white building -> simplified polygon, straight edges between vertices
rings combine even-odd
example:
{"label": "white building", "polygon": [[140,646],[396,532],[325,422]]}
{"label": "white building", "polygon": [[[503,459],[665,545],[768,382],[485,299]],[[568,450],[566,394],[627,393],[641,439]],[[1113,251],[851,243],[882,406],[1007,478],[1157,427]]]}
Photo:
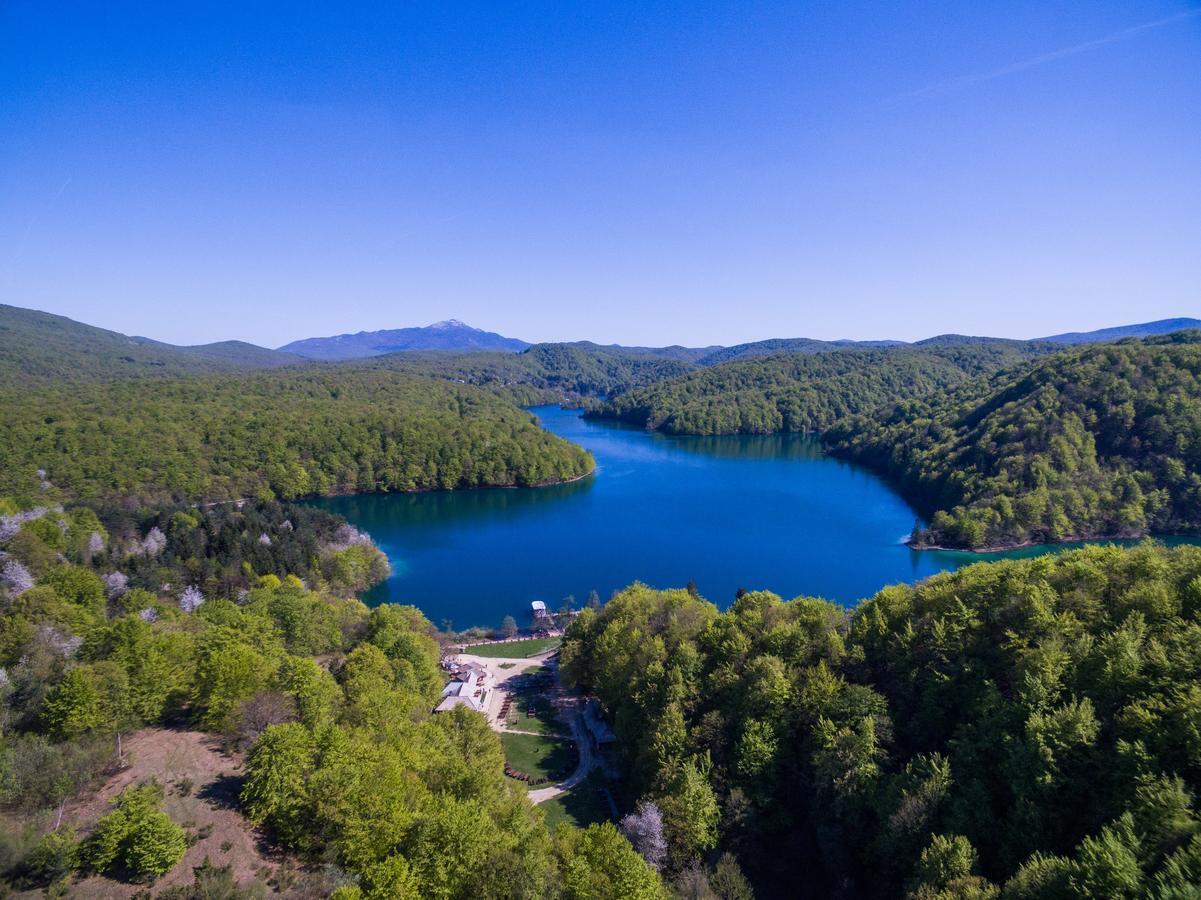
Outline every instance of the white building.
{"label": "white building", "polygon": [[494,678],[487,668],[477,663],[466,663],[455,668],[451,679],[442,692],[442,700],[435,708],[434,712],[445,712],[457,706],[465,706],[478,711],[486,709],[494,683]]}

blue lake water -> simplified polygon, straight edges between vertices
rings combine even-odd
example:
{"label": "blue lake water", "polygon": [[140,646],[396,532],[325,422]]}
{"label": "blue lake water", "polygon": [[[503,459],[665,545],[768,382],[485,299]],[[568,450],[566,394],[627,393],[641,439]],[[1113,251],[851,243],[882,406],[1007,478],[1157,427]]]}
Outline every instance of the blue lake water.
{"label": "blue lake water", "polygon": [[[456,628],[498,624],[507,613],[527,624],[532,600],[542,600],[555,611],[570,594],[580,606],[593,589],[603,598],[636,580],[658,587],[681,587],[693,578],[704,596],[725,607],[740,587],[771,590],[787,598],[805,595],[852,603],[891,583],[913,580],[982,559],[976,554],[911,550],[903,544],[915,521],[914,511],[883,481],[860,467],[824,455],[813,437],[798,435],[697,437],[666,436],[622,425],[584,420],[578,411],[543,406],[532,410],[549,430],[592,451],[598,464],[595,475],[573,484],[531,489],[364,495],[313,500],[370,533],[392,562],[393,576],[364,596],[366,603],[394,602],[418,605],[435,625],[450,619]],[[1047,551],[1036,547],[1017,556]]]}

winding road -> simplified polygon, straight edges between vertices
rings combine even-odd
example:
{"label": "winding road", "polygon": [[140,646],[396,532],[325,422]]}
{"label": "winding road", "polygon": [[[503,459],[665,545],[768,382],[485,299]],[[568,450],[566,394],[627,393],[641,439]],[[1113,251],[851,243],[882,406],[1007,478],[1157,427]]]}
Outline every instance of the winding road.
{"label": "winding road", "polygon": [[572,708],[571,730],[579,755],[579,762],[574,772],[564,780],[554,785],[529,791],[528,796],[535,805],[557,796],[582,783],[592,770],[595,764],[591,743],[581,720],[582,716],[577,708]]}

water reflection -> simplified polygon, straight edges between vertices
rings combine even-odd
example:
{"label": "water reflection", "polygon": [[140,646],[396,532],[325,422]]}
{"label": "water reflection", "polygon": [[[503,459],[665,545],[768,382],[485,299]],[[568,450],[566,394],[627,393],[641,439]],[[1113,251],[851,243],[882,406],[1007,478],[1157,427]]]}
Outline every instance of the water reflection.
{"label": "water reflection", "polygon": [[[660,587],[680,587],[694,578],[702,594],[725,607],[740,587],[769,589],[785,597],[818,596],[849,603],[871,595],[887,584],[913,580],[989,558],[974,554],[911,550],[903,543],[915,521],[914,511],[881,480],[865,470],[824,455],[815,437],[804,435],[674,437],[613,423],[584,420],[578,412],[545,407],[534,410],[547,429],[592,451],[598,462],[597,474],[579,482],[543,488],[371,495],[313,501],[344,515],[373,536],[392,561],[394,575],[363,598],[370,603],[386,601],[418,604],[434,623],[449,618],[459,625],[498,625],[506,613],[526,622],[533,599],[557,608],[568,594],[579,603],[594,589],[602,598],[636,580]],[[1027,548],[1016,555],[1032,555],[1058,548]]]}

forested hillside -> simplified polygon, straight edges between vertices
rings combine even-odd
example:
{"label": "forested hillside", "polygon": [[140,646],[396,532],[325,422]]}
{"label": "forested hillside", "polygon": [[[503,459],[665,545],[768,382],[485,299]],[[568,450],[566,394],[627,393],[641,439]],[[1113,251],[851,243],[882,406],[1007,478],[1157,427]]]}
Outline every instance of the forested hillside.
{"label": "forested hillside", "polygon": [[539,344],[520,353],[396,354],[375,360],[370,364],[390,370],[481,386],[523,405],[569,401],[614,394],[688,373],[695,368],[690,362],[641,351],[576,344]]}
{"label": "forested hillside", "polygon": [[224,500],[251,497],[288,499],[311,494],[541,484],[580,477],[593,469],[592,458],[584,451],[540,429],[531,415],[477,388],[379,370],[346,371],[319,366],[236,376],[199,376],[188,378],[0,387],[0,492],[23,493],[38,470],[46,481],[77,499],[109,499],[130,504],[163,504],[186,500]]}
{"label": "forested hillside", "polygon": [[624,590],[599,611],[585,610],[571,627],[561,655],[565,679],[596,694],[614,722],[622,766],[646,821],[660,821],[670,870],[685,869],[691,856],[732,849],[768,896],[823,897],[1011,898],[1194,897],[1201,880],[1201,739],[1201,549],[1144,545],[1132,550],[1096,547],[1028,560],[979,564],[911,586],[892,586],[851,610],[811,598],[785,602],[766,592],[744,594],[726,613],[686,591]]}
{"label": "forested hillside", "polygon": [[229,341],[206,345],[182,347],[125,335],[83,324],[61,316],[0,304],[0,382],[11,384],[39,383],[51,380],[86,380],[107,381],[136,377],[247,371],[303,363],[303,358],[237,341]]}
{"label": "forested hillside", "polygon": [[966,547],[999,546],[1097,536],[1138,536],[1152,532],[1194,532],[1201,529],[1201,331],[1064,352],[1014,373],[968,384],[959,390],[898,403],[883,415],[858,417],[835,425],[824,437],[834,451],[885,473],[931,518],[930,530],[915,536],[918,543]]}
{"label": "forested hillside", "polygon": [[778,355],[786,353],[813,353],[844,349],[868,349],[902,345],[900,341],[860,341],[846,340],[828,341],[806,338],[778,338],[758,341],[725,347],[716,348],[697,357],[696,362],[702,366],[712,366],[735,360]]}
{"label": "forested hillside", "polygon": [[[187,819],[174,820],[167,810],[193,791],[233,790],[224,802],[264,828],[257,840],[272,851],[276,890],[292,896],[355,898],[665,898],[661,880],[611,824],[549,831],[522,789],[504,777],[501,742],[482,716],[460,708],[434,718],[430,713],[443,684],[432,627],[416,608],[385,605],[372,610],[344,595],[379,556],[368,540],[318,512],[276,506],[103,520],[89,506],[34,507],[0,497],[0,799],[6,826],[0,829],[0,876],[8,886],[69,896],[82,878],[90,896],[130,895],[130,883],[147,885],[178,867],[191,844],[205,841],[213,860],[196,869],[196,883],[159,896],[250,898],[263,896],[261,872],[239,888],[221,858],[230,848]],[[98,819],[81,800],[140,762],[122,754],[120,736],[157,734],[181,749],[202,731],[221,740],[231,754],[220,765],[228,771],[245,755],[244,779],[218,772],[212,785],[148,780],[127,785]]]}
{"label": "forested hillside", "polygon": [[668,432],[686,434],[766,433],[778,431],[821,431],[849,415],[869,412],[883,405],[948,389],[976,375],[1014,364],[1044,349],[1011,341],[956,344],[919,349],[903,347],[868,350],[840,350],[820,353],[790,354],[730,362],[619,395],[603,405],[597,414]]}

